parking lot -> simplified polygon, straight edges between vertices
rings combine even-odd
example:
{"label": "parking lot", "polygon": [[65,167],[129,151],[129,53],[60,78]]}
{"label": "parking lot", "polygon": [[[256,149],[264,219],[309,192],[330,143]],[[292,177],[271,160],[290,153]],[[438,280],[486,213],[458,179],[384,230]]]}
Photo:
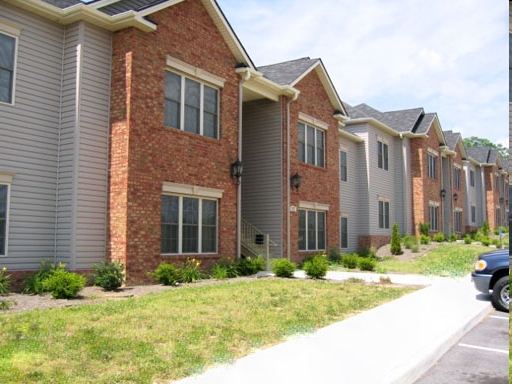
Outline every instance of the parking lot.
{"label": "parking lot", "polygon": [[415,384],[473,383],[486,384],[509,384],[509,313],[493,311],[487,317],[464,336],[421,378]]}

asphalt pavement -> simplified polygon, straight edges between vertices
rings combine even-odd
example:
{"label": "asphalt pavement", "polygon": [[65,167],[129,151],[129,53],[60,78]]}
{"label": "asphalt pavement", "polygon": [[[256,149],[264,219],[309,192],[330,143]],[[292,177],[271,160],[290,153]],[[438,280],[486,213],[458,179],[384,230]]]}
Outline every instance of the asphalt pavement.
{"label": "asphalt pavement", "polygon": [[[374,384],[413,383],[450,349],[459,339],[489,314],[492,309],[490,302],[477,292],[468,276],[461,279],[437,278],[432,279],[424,276],[406,275],[383,275],[364,273],[360,274],[329,272],[327,278],[333,279],[362,278],[367,281],[379,282],[381,277],[388,278],[395,284],[414,284],[426,287],[388,303],[306,335],[295,337],[275,346],[257,351],[229,365],[214,367],[201,374],[175,382],[181,384],[285,384],[290,383],[297,384],[317,382],[327,383]],[[304,277],[300,271],[295,276]]]}

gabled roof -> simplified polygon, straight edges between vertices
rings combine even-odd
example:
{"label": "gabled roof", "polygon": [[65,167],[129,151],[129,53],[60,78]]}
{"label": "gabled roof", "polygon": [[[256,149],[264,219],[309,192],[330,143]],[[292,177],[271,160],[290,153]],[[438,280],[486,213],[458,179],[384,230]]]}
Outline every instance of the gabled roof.
{"label": "gabled roof", "polygon": [[335,88],[323,64],[321,59],[312,59],[306,57],[300,59],[269,65],[259,67],[258,71],[262,73],[264,77],[279,85],[293,87],[312,71],[316,71],[328,95],[334,109],[340,111],[342,116],[349,117],[344,105],[339,97]]}
{"label": "gabled roof", "polygon": [[467,152],[465,147],[464,144],[462,136],[460,133],[449,130],[450,131],[443,131],[443,133],[445,140],[446,144],[450,151],[456,152],[457,148],[459,148],[461,155],[463,159],[467,158]]}
{"label": "gabled roof", "polygon": [[408,132],[416,134],[425,134],[425,125],[422,126],[422,131],[417,131],[425,115],[424,108],[416,108],[414,109],[392,111],[384,112],[383,122],[392,127],[398,131],[402,133]]}
{"label": "gabled roof", "polygon": [[364,103],[356,106],[352,106],[345,104],[350,117],[355,119],[360,118],[365,118],[370,117],[380,121],[384,121],[384,113],[383,113]]}
{"label": "gabled roof", "polygon": [[470,157],[482,165],[496,165],[501,166],[501,157],[498,150],[492,147],[488,146],[484,146],[482,147],[473,147],[467,148],[467,152],[469,157]]}

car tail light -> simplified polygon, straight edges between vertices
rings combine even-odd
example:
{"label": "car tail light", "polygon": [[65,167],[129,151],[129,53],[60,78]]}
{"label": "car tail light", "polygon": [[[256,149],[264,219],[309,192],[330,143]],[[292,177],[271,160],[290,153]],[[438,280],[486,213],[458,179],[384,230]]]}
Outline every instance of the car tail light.
{"label": "car tail light", "polygon": [[480,271],[484,270],[487,266],[487,265],[486,261],[482,260],[478,260],[476,263],[475,268],[476,271]]}

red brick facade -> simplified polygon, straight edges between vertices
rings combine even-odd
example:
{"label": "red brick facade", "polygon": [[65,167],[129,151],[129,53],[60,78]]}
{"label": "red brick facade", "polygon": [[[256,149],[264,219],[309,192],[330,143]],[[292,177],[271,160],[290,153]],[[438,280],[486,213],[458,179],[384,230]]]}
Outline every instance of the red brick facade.
{"label": "red brick facade", "polygon": [[[291,174],[299,173],[302,177],[302,185],[298,191],[291,189],[291,206],[298,207],[297,212],[291,212],[290,216],[291,232],[291,260],[297,262],[303,260],[307,255],[319,252],[309,252],[299,251],[299,212],[300,202],[316,203],[328,205],[329,209],[326,214],[326,251],[333,247],[339,247],[339,143],[338,122],[333,116],[334,108],[316,71],[311,71],[294,87],[300,91],[300,97],[290,105],[290,152]],[[299,113],[303,113],[324,123],[328,123],[328,129],[325,133],[325,168],[318,167],[300,162],[298,152],[298,131]],[[283,142],[284,147],[283,152],[286,157],[286,133]],[[283,116],[286,117],[286,108],[283,108]],[[290,182],[288,178],[284,178],[285,184]],[[285,206],[285,211],[289,208]]]}
{"label": "red brick facade", "polygon": [[[132,28],[115,33],[113,42],[111,118],[111,158],[109,216],[109,254],[111,260],[121,260],[126,266],[127,276],[129,283],[147,281],[146,272],[154,270],[158,264],[164,260],[161,255],[161,201],[163,182],[170,182],[219,189],[224,191],[218,205],[218,255],[210,256],[187,255],[180,258],[195,257],[204,261],[203,266],[221,256],[234,257],[236,252],[236,187],[230,178],[230,166],[237,158],[239,81],[235,72],[236,60],[205,9],[199,0],[188,0],[154,14],[150,17],[158,26],[157,32],[145,33]],[[225,79],[225,85],[220,91],[220,111],[219,140],[209,138],[164,126],[164,83],[167,55]],[[171,258],[179,261],[179,255]]]}

